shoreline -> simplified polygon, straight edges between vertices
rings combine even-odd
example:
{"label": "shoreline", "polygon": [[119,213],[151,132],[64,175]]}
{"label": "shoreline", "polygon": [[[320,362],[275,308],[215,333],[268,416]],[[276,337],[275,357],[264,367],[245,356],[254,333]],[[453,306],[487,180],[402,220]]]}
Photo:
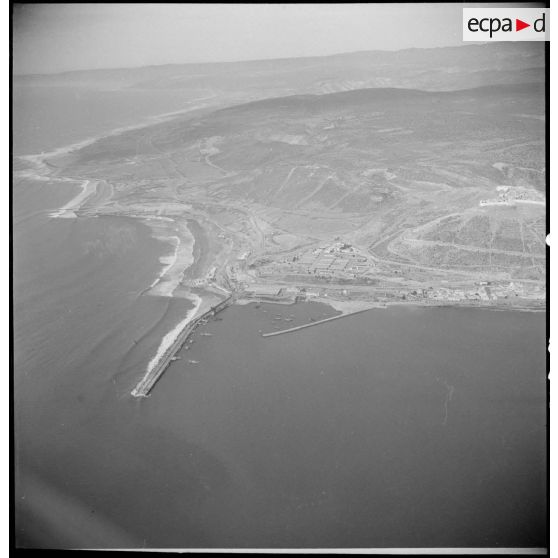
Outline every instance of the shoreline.
{"label": "shoreline", "polygon": [[[159,261],[161,264],[165,264],[155,280],[151,284],[148,288],[148,291],[152,289],[160,282],[167,272],[175,264],[177,260],[177,256],[180,244],[180,239],[178,236],[162,237],[156,236],[152,234],[152,237],[162,241],[170,243],[174,245],[174,249],[171,255],[160,256]],[[162,261],[168,257],[170,261],[168,262]]]}
{"label": "shoreline", "polygon": [[245,306],[252,304],[259,305],[284,305],[305,304],[313,302],[323,304],[341,313],[316,321],[312,321],[292,327],[264,333],[260,332],[260,336],[264,338],[277,336],[283,334],[291,333],[328,322],[377,309],[385,310],[391,307],[446,309],[471,309],[490,310],[503,312],[508,311],[535,313],[546,312],[546,308],[532,308],[523,306],[513,307],[483,305],[445,304],[422,304],[414,302],[405,302],[367,303],[363,301],[351,301],[331,300],[321,297],[312,298],[314,299],[297,302],[293,299],[292,302],[242,298],[235,301],[234,305]]}
{"label": "shoreline", "polygon": [[[480,305],[452,303],[445,304],[435,303],[421,303],[414,301],[412,302],[392,302],[362,303],[362,310],[382,309],[386,309],[390,307],[405,307],[428,308],[449,308],[453,309],[457,308],[468,309],[481,309],[499,311],[534,312],[547,312],[547,306],[542,307],[499,305]],[[353,307],[349,305],[353,301],[335,301],[319,298],[321,299],[314,299],[342,312],[350,312]]]}
{"label": "shoreline", "polygon": [[421,303],[416,301],[398,302],[374,302],[331,299],[324,297],[316,297],[297,303],[294,299],[286,301],[275,301],[256,298],[240,298],[234,303],[237,305],[262,304],[279,305],[287,305],[302,304],[310,302],[318,302],[326,305],[344,314],[376,309],[385,309],[392,307],[444,308],[481,309],[499,311],[536,312],[547,312],[547,306],[530,306],[526,305],[516,306],[499,304],[501,305],[459,304],[454,301],[448,304],[434,303]]}
{"label": "shoreline", "polygon": [[[47,161],[53,158],[63,156],[93,144],[101,140],[175,119],[188,113],[204,108],[204,105],[196,105],[183,110],[163,113],[147,117],[138,124],[115,128],[106,133],[91,137],[38,154],[17,155],[13,157],[33,166],[13,172],[16,177],[43,182],[73,182],[82,190],[57,209],[51,210],[49,214],[50,218],[77,218],[76,212],[88,198],[96,192],[98,181],[56,175],[57,170],[48,165]],[[174,297],[177,289],[180,285],[188,269],[195,264],[194,247],[196,243],[195,236],[186,223],[178,223],[175,219],[158,216],[126,215],[137,220],[150,228],[152,237],[166,244],[171,243],[174,247],[171,253],[163,253],[158,259],[162,267],[154,281],[140,293],[155,296]],[[140,383],[159,365],[172,346],[186,329],[192,325],[211,303],[211,296],[204,297],[192,292],[176,295],[191,301],[194,305],[187,313],[185,318],[172,327],[162,338],[156,351],[147,364],[144,377]],[[168,234],[171,227],[174,234]]]}
{"label": "shoreline", "polygon": [[194,303],[194,307],[188,311],[186,317],[181,321],[163,337],[155,355],[149,362],[146,369],[146,376],[152,372],[155,367],[159,364],[172,345],[188,325],[194,321],[199,310],[202,304],[202,299],[197,295],[193,294],[192,297]]}
{"label": "shoreline", "polygon": [[57,210],[53,211],[48,215],[52,218],[78,218],[74,210],[79,210],[86,200],[97,191],[98,181],[88,180],[84,180],[81,185],[82,190],[78,194],[62,207]]}
{"label": "shoreline", "polygon": [[[208,294],[197,294],[191,290],[190,276],[185,282],[186,273],[204,256],[195,253],[198,241],[187,220],[198,222],[191,214],[184,220],[161,216],[127,215],[138,220],[150,228],[152,237],[166,244],[172,244],[173,250],[158,257],[161,268],[155,280],[140,293],[155,296],[186,298],[194,304],[183,319],[173,326],[161,339],[155,353],[148,362],[145,374],[132,393],[138,389],[167,357],[173,346],[184,333],[203,313],[212,297]],[[50,166],[47,161],[52,158],[66,155],[105,139],[173,120],[204,107],[196,106],[187,109],[148,117],[138,124],[116,128],[107,133],[92,137],[40,154],[14,156],[36,167],[23,169],[13,174],[40,181],[71,182],[81,185],[81,191],[60,208],[50,213],[51,218],[77,218],[76,212],[97,189],[98,180],[86,180],[57,175],[61,170]],[[391,306],[403,306],[445,308],[481,308],[502,311],[547,312],[546,303],[532,308],[528,304],[518,306],[499,304],[467,304],[454,301],[450,303],[423,303],[416,301],[393,301],[383,302],[356,300],[341,300],[322,296],[307,300],[324,304],[341,313],[335,317],[285,330],[274,332],[263,336],[276,335],[319,324],[326,321],[377,308],[385,309]],[[295,300],[276,301],[240,298],[232,304],[268,303],[273,304],[296,304]]]}
{"label": "shoreline", "polygon": [[197,241],[188,224],[183,222],[177,223],[174,219],[153,221],[145,218],[141,221],[149,227],[153,238],[163,243],[173,245],[173,251],[159,256],[159,262],[163,266],[156,278],[143,292],[148,295],[169,297],[180,296],[176,292],[182,284],[188,269],[194,265],[196,260],[194,252]]}
{"label": "shoreline", "polygon": [[[69,154],[75,151],[93,144],[98,141],[116,136],[131,131],[139,130],[154,125],[170,121],[176,118],[194,111],[206,108],[203,104],[178,111],[161,113],[155,115],[144,117],[140,123],[126,126],[121,126],[95,136],[89,136],[81,140],[55,148],[45,152],[19,155],[13,155],[13,158],[32,163],[32,164],[43,168],[47,166],[45,162],[48,159]],[[20,174],[31,169],[26,169],[21,171],[14,171]],[[43,178],[36,178],[39,180],[45,179]]]}

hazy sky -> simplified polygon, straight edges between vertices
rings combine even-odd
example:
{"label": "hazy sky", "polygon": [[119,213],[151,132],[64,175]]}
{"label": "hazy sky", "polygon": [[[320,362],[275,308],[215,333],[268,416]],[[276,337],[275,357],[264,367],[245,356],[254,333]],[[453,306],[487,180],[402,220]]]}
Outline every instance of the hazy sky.
{"label": "hazy sky", "polygon": [[49,73],[69,70],[136,66],[175,63],[225,61],[321,55],[362,50],[461,45],[461,15],[464,4],[449,4],[232,4],[30,4],[14,5],[13,30],[13,51],[14,73]]}

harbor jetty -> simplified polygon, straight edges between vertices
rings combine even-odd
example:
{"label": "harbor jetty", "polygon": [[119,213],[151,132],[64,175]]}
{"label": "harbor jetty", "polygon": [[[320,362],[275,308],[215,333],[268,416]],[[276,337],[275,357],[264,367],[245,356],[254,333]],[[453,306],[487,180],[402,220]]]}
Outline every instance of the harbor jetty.
{"label": "harbor jetty", "polygon": [[181,349],[192,333],[198,326],[202,322],[214,316],[228,306],[233,303],[233,296],[229,297],[212,307],[204,313],[193,320],[182,330],[175,341],[168,349],[155,367],[151,371],[147,372],[132,391],[131,395],[135,397],[147,397],[154,386],[170,364],[175,358],[176,353]]}
{"label": "harbor jetty", "polygon": [[370,310],[367,308],[345,313],[328,318],[323,319],[287,329],[266,333],[262,333],[262,337],[269,337],[289,333],[310,327],[322,324],[331,321],[343,318],[349,316],[361,313]]}

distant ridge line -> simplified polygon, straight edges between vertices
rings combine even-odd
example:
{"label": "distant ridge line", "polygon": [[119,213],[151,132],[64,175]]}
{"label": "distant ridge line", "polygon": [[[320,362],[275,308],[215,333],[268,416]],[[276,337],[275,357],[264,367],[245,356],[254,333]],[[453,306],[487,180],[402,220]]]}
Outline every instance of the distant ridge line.
{"label": "distant ridge line", "polygon": [[306,61],[313,62],[322,60],[349,57],[381,55],[386,56],[395,56],[405,53],[419,52],[423,53],[430,52],[439,52],[443,50],[470,50],[482,48],[494,50],[503,48],[502,43],[492,42],[463,45],[455,45],[419,48],[415,47],[393,50],[384,50],[378,49],[353,51],[311,56],[269,58],[259,59],[219,61],[178,62],[137,66],[126,66],[107,68],[98,68],[66,70],[57,72],[13,74],[13,78],[45,78],[66,77],[79,74],[137,72],[144,70],[165,69],[171,70],[181,68],[209,67],[216,68],[220,66],[255,65],[291,62],[293,61],[302,62]]}

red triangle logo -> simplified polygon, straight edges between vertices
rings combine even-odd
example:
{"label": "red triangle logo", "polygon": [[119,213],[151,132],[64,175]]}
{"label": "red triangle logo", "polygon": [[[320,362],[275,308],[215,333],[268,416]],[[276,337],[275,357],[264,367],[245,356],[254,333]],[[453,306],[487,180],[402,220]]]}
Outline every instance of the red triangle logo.
{"label": "red triangle logo", "polygon": [[520,31],[530,26],[531,25],[519,19],[516,19],[516,32],[519,31]]}

